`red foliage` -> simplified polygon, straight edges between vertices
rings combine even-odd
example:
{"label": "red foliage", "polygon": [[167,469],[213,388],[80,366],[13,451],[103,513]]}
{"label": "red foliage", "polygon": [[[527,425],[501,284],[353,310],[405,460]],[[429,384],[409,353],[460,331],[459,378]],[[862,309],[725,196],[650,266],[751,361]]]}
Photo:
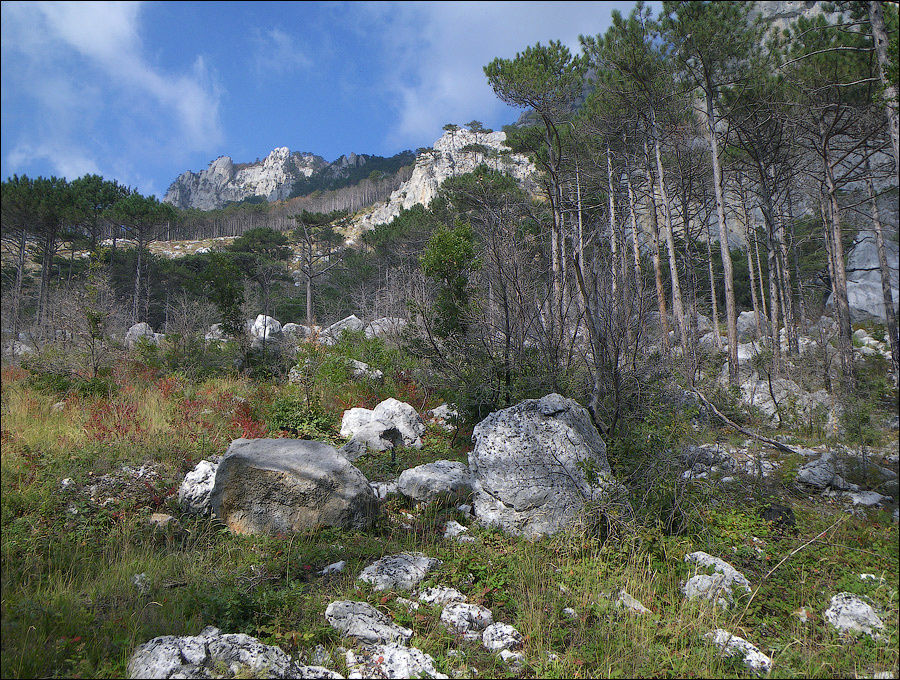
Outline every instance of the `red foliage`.
{"label": "red foliage", "polygon": [[236,429],[242,432],[241,436],[250,439],[261,438],[265,437],[267,433],[267,429],[264,423],[259,422],[252,417],[249,404],[244,403],[240,403],[235,406],[232,416],[231,426]]}
{"label": "red foliage", "polygon": [[133,403],[100,401],[91,405],[88,420],[85,426],[85,430],[89,437],[94,440],[103,442],[117,440],[137,441],[144,434],[145,430],[137,416],[137,405]]}

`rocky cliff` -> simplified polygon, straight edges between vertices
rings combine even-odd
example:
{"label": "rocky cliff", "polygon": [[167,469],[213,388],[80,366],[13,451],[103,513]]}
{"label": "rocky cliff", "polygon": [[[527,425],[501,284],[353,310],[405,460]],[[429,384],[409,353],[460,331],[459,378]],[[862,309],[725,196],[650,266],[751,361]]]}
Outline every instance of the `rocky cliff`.
{"label": "rocky cliff", "polygon": [[435,197],[441,184],[448,178],[470,172],[483,162],[492,168],[512,176],[530,190],[536,170],[534,164],[524,155],[512,153],[505,144],[506,136],[504,132],[476,133],[462,129],[447,132],[435,142],[433,149],[418,154],[411,178],[393,192],[388,200],[377,204],[356,219],[352,230],[359,232],[369,230],[380,224],[389,222],[400,213],[401,209],[408,209],[418,204],[427,206]]}

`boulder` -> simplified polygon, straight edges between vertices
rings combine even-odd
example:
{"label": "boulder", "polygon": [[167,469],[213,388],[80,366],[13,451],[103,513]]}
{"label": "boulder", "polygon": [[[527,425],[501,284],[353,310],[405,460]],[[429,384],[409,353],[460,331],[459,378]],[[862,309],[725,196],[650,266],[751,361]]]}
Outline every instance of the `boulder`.
{"label": "boulder", "polygon": [[831,598],[830,606],[824,613],[824,619],[838,631],[842,633],[850,632],[867,634],[873,637],[875,628],[879,630],[884,629],[884,623],[877,615],[871,606],[855,595],[847,592],[841,592]]}
{"label": "boulder", "polygon": [[407,323],[404,319],[395,317],[383,317],[373,321],[364,327],[365,334],[367,338],[386,337],[399,335]]}
{"label": "boulder", "polygon": [[390,423],[378,420],[372,420],[354,431],[352,438],[339,450],[350,460],[355,460],[369,451],[379,451],[390,450],[402,443],[402,438],[396,428]]}
{"label": "boulder", "polygon": [[201,460],[192,471],[187,473],[179,488],[178,497],[180,503],[188,512],[200,514],[208,514],[210,510],[210,496],[213,489],[218,463],[207,460]]}
{"label": "boulder", "polygon": [[296,663],[280,648],[263,644],[257,639],[244,634],[223,634],[215,627],[207,627],[198,636],[161,636],[139,646],[133,654],[127,665],[128,678],[214,678],[237,677],[304,678],[341,678],[337,673],[318,666],[303,666]]}
{"label": "boulder", "polygon": [[615,609],[624,609],[636,614],[646,614],[650,613],[650,610],[644,606],[641,602],[622,589],[619,593],[614,605]]}
{"label": "boulder", "polygon": [[[777,418],[779,412],[785,417],[795,415],[807,418],[818,409],[825,411],[829,408],[831,400],[825,389],[810,393],[804,390],[792,380],[781,378],[769,380],[762,379],[754,370],[749,377],[740,385],[742,402],[748,406],[753,406],[770,418]],[[740,344],[739,349],[745,346]]]}
{"label": "boulder", "polygon": [[761,652],[757,647],[746,640],[723,629],[717,629],[706,634],[705,637],[722,650],[725,657],[741,656],[745,667],[752,672],[759,674],[768,674],[772,668],[772,659]]}
{"label": "boulder", "polygon": [[858,486],[847,481],[842,475],[846,473],[845,467],[834,452],[828,451],[818,458],[807,463],[800,468],[797,474],[797,481],[819,489],[829,488],[845,491],[855,491],[860,490]]}
{"label": "boulder", "polygon": [[684,585],[682,589],[688,600],[700,598],[717,601],[720,606],[727,607],[734,599],[733,587],[738,587],[749,593],[751,589],[749,582],[743,574],[739,572],[731,565],[720,558],[714,557],[702,551],[696,551],[685,556],[685,562],[698,564],[698,570],[706,570],[706,574],[695,574]]}
{"label": "boulder", "polygon": [[330,625],[344,635],[355,638],[363,643],[374,644],[395,641],[407,641],[412,637],[413,631],[393,623],[383,614],[366,602],[358,601],[334,601],[329,604],[325,611],[325,618]]}
{"label": "boulder", "polygon": [[467,599],[461,592],[453,588],[437,586],[437,587],[428,588],[418,594],[417,598],[420,603],[431,606],[438,605],[445,605],[454,602],[463,602]]}
{"label": "boulder", "polygon": [[425,433],[426,427],[422,419],[411,405],[393,398],[389,398],[376,405],[372,412],[373,419],[386,421],[392,423],[402,435],[404,445],[416,448],[421,448],[422,444],[420,437]]}
{"label": "boulder", "polygon": [[433,657],[414,647],[408,647],[395,643],[391,643],[384,645],[375,645],[364,650],[350,650],[346,652],[346,661],[349,671],[349,678],[431,678],[444,679],[449,677],[437,671]]}
{"label": "boulder", "polygon": [[737,336],[739,342],[748,342],[754,340],[757,336],[757,321],[755,312],[751,311],[744,311],[739,314],[736,320]]}
{"label": "boulder", "polygon": [[215,342],[227,340],[227,337],[223,329],[223,323],[216,323],[211,325],[204,338],[207,342]]}
{"label": "boulder", "polygon": [[383,372],[377,369],[372,368],[366,363],[353,359],[349,359],[348,361],[352,378],[359,380],[382,380],[384,376]]}
{"label": "boulder", "polygon": [[604,499],[617,486],[611,477],[605,445],[591,422],[588,412],[574,401],[554,393],[540,399],[526,400],[515,406],[491,414],[474,428],[473,437],[476,443],[468,458],[470,471],[474,479],[474,512],[482,522],[531,537],[553,533],[574,523],[588,503]]}
{"label": "boulder", "polygon": [[373,420],[372,415],[372,410],[358,407],[343,411],[340,433],[341,436],[347,438],[353,437],[356,433]]}
{"label": "boulder", "polygon": [[414,500],[426,503],[436,501],[449,504],[456,505],[468,499],[472,493],[472,480],[467,466],[463,463],[441,460],[404,470],[399,477],[398,486],[400,493]]}
{"label": "boulder", "polygon": [[271,340],[282,334],[282,326],[280,322],[272,317],[260,313],[253,322],[248,322],[248,328],[251,338],[266,341]]}
{"label": "boulder", "polygon": [[126,333],[124,339],[126,349],[133,349],[138,343],[142,339],[149,343],[156,344],[156,339],[155,334],[151,326],[145,322],[140,322],[131,326]]}
{"label": "boulder", "polygon": [[262,533],[275,534],[309,530],[325,526],[364,529],[373,525],[377,512],[377,501],[365,476],[334,448],[322,442],[285,439],[237,439],[232,442],[216,473],[210,503],[215,514],[237,533]]}
{"label": "boulder", "polygon": [[285,337],[295,343],[310,336],[312,332],[309,326],[292,323],[287,323],[282,326],[282,332]]}
{"label": "boulder", "polygon": [[410,590],[414,588],[424,579],[428,572],[443,564],[440,560],[428,557],[422,553],[412,552],[386,556],[364,568],[358,579],[365,582],[371,583],[376,591],[391,589],[402,590]]}
{"label": "boulder", "polygon": [[432,423],[446,430],[451,431],[454,429],[454,424],[458,421],[459,415],[458,410],[446,403],[445,403],[427,412],[426,416],[429,423]]}
{"label": "boulder", "polygon": [[513,626],[503,623],[494,623],[487,626],[482,633],[482,642],[484,647],[488,650],[494,652],[499,652],[503,650],[513,650],[521,648],[524,643],[524,638]]}
{"label": "boulder", "polygon": [[461,634],[467,639],[477,639],[481,637],[481,632],[494,622],[491,611],[483,606],[461,602],[454,602],[445,607],[441,614],[440,620],[452,631]]}
{"label": "boulder", "polygon": [[358,332],[363,330],[365,325],[356,315],[351,315],[331,325],[322,331],[322,335],[329,336],[338,339],[344,331]]}

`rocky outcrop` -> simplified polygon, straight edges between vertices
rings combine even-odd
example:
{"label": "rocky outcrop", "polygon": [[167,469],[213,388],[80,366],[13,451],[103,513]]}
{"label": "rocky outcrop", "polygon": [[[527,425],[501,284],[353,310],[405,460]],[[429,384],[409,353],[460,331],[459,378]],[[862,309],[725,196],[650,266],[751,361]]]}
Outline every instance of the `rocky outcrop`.
{"label": "rocky outcrop", "polygon": [[215,627],[207,627],[199,635],[181,637],[169,635],[155,638],[137,648],[127,666],[128,678],[215,678],[238,677],[301,678],[341,678],[337,673],[318,666],[303,666],[294,662],[289,655],[279,648],[263,644],[257,639],[245,634],[223,634]]}
{"label": "rocky outcrop", "polygon": [[437,194],[439,188],[446,179],[473,171],[478,165],[485,163],[490,167],[510,175],[521,183],[528,185],[536,171],[535,166],[524,155],[511,153],[505,144],[506,136],[504,132],[476,133],[463,129],[447,132],[435,142],[433,149],[419,154],[410,179],[393,192],[389,199],[365,213],[353,223],[356,231],[370,230],[379,224],[388,223],[398,215],[402,209],[409,209],[416,205],[428,206]]}
{"label": "rocky outcrop", "polygon": [[257,196],[262,197],[269,201],[282,200],[289,196],[295,181],[323,170],[328,165],[321,157],[308,153],[292,152],[286,147],[277,147],[264,160],[246,164],[235,164],[229,156],[222,156],[211,162],[208,168],[198,173],[188,171],[179,176],[170,186],[163,200],[181,209],[192,208],[207,210],[219,208],[230,202],[238,202]]}
{"label": "rocky outcrop", "polygon": [[372,526],[377,512],[377,501],[366,477],[333,447],[321,442],[284,439],[238,439],[233,441],[216,472],[210,503],[213,512],[236,533],[260,533],[277,534],[308,530],[326,526],[362,529]]}
{"label": "rocky outcrop", "polygon": [[573,524],[587,504],[605,499],[615,486],[606,456],[606,448],[590,419],[588,412],[576,402],[554,393],[540,399],[526,400],[513,407],[493,413],[474,428],[475,448],[469,454],[469,467],[474,479],[474,507],[476,516],[482,521],[514,533],[536,536],[553,533]]}

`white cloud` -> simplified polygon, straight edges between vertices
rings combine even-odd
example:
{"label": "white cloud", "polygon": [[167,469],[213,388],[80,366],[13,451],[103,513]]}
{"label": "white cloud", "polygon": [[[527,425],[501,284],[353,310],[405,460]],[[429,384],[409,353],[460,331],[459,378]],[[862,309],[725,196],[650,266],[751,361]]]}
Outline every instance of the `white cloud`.
{"label": "white cloud", "polygon": [[262,78],[274,76],[282,76],[298,70],[307,69],[313,62],[301,48],[299,37],[292,36],[278,28],[273,28],[266,31],[258,30],[254,31],[252,42],[255,53],[254,58],[254,64],[258,76]]}
{"label": "white cloud", "polygon": [[[219,111],[220,89],[200,55],[176,74],[167,72],[147,61],[141,39],[141,4],[136,2],[44,2],[36,3],[2,3],[4,80],[10,79],[17,114],[30,117],[19,128],[14,148],[3,160],[14,168],[31,160],[45,159],[66,176],[113,165],[114,159],[138,149],[160,157],[182,157],[193,151],[211,151],[223,138]],[[4,85],[4,108],[8,104]]]}
{"label": "white cloud", "polygon": [[532,3],[480,2],[376,4],[367,5],[365,15],[356,29],[360,34],[382,37],[388,61],[395,65],[383,86],[394,92],[399,102],[397,124],[390,134],[392,143],[416,146],[430,143],[439,135],[443,124],[448,122],[465,123],[477,117],[488,125],[491,119],[499,120],[508,109],[496,98],[483,73],[483,67],[495,57],[511,58],[531,44],[560,40],[575,54],[580,50],[578,34],[599,34],[610,24],[610,10],[617,8],[626,16],[633,6],[633,2],[572,2]]}

